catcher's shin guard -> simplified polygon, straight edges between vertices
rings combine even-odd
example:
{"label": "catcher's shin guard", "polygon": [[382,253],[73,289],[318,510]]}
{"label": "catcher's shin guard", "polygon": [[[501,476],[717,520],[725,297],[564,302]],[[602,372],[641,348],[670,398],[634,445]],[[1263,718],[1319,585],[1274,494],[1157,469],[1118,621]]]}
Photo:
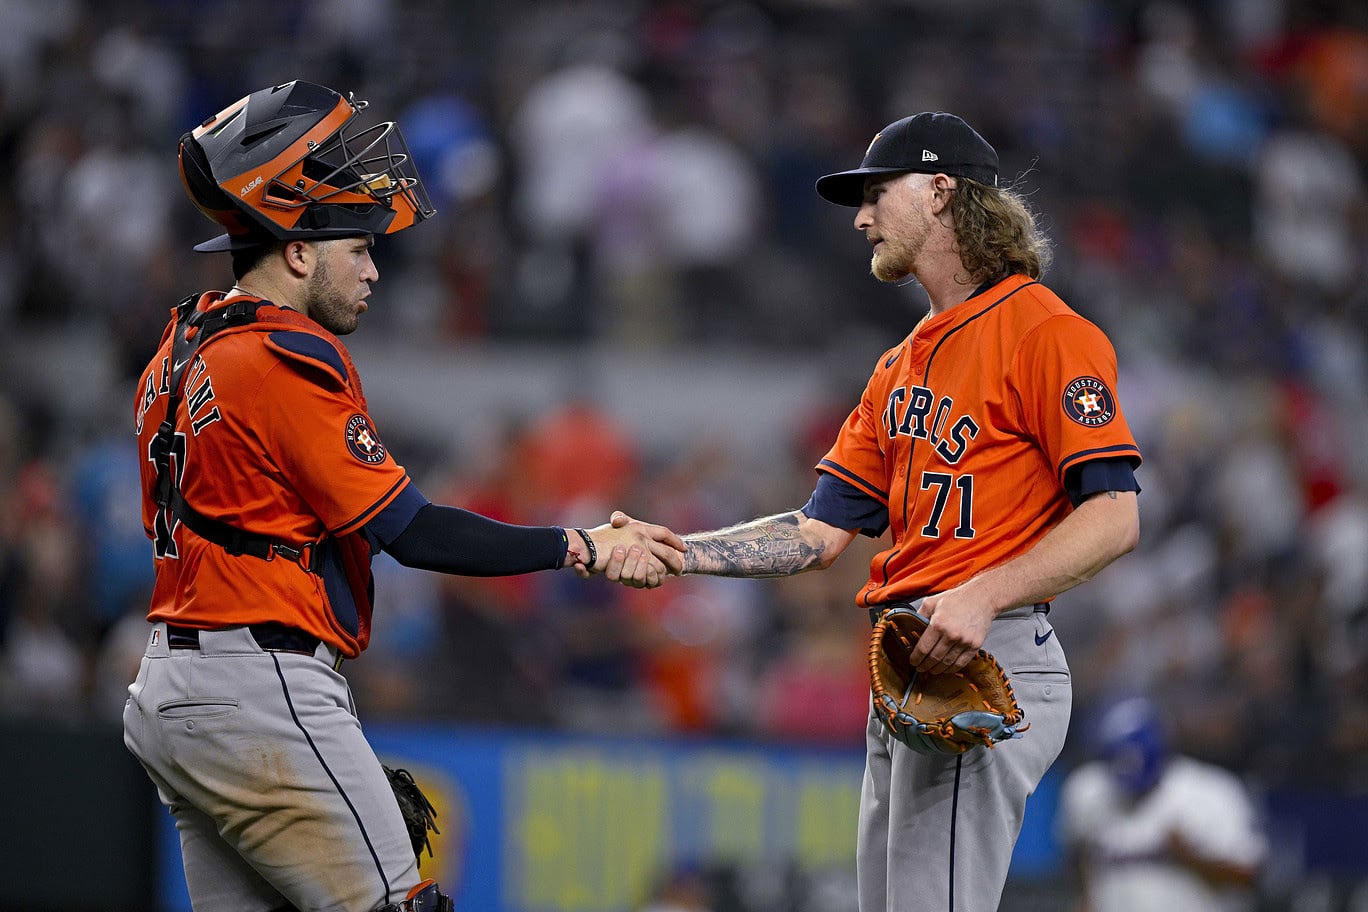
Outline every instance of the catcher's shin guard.
{"label": "catcher's shin guard", "polygon": [[436,881],[430,879],[422,882],[413,888],[404,901],[397,903],[390,903],[378,908],[375,912],[454,912],[454,900],[440,891]]}

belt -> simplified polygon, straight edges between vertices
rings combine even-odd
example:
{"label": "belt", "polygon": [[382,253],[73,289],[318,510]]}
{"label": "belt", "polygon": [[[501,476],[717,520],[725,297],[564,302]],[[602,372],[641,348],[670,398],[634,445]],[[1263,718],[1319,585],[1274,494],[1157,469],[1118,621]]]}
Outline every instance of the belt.
{"label": "belt", "polygon": [[[884,603],[872,606],[868,609],[871,627],[875,626],[882,617],[885,612],[894,608],[910,608],[914,610],[919,610],[922,599],[916,599],[909,602]],[[1033,608],[1034,612],[1040,614],[1048,614],[1050,610],[1050,603],[1034,603]]]}
{"label": "belt", "polygon": [[[261,649],[269,651],[280,651],[313,655],[321,642],[318,638],[297,629],[275,622],[249,625],[248,630]],[[172,649],[194,649],[199,647],[199,629],[167,624],[167,646]]]}

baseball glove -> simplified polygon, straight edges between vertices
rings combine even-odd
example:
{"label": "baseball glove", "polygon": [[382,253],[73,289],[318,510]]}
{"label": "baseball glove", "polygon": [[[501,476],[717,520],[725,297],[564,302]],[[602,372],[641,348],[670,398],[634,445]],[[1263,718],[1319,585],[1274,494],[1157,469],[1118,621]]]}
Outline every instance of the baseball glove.
{"label": "baseball glove", "polygon": [[994,747],[994,743],[1019,736],[1028,728],[1009,679],[993,655],[980,648],[967,666],[952,674],[920,674],[911,666],[910,653],[929,623],[911,607],[902,606],[889,609],[876,624],[870,641],[869,662],[874,710],[892,734],[918,752],[959,754],[978,746]]}
{"label": "baseball glove", "polygon": [[435,822],[436,810],[421,790],[411,774],[406,769],[395,769],[381,765],[389,781],[409,834],[415,854],[421,864],[422,850],[427,849],[429,857],[433,857],[428,831],[440,833]]}

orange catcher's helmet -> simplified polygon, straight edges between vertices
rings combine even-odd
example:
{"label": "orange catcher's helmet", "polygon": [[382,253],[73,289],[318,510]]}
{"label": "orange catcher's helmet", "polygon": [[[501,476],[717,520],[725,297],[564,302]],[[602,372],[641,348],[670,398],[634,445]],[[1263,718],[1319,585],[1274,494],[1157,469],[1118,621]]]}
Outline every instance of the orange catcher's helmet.
{"label": "orange catcher's helmet", "polygon": [[248,247],[275,240],[313,240],[397,232],[435,214],[398,125],[392,121],[348,130],[367,103],[312,83],[296,81],[254,92],[231,105],[181,137],[179,151],[180,172],[188,193],[202,213],[228,230],[226,234],[195,246],[199,251],[223,251]]}

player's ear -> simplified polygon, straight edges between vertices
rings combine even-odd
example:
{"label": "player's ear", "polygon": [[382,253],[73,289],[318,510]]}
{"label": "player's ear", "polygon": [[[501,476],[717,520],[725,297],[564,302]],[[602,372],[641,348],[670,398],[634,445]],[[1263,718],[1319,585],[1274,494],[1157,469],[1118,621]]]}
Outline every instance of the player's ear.
{"label": "player's ear", "polygon": [[285,243],[283,247],[282,255],[287,266],[296,277],[303,278],[309,274],[316,259],[316,251],[312,242],[297,240],[293,240]]}
{"label": "player's ear", "polygon": [[932,197],[933,214],[938,215],[948,209],[951,196],[957,185],[956,179],[948,175],[939,173],[932,177],[931,182],[933,192]]}

